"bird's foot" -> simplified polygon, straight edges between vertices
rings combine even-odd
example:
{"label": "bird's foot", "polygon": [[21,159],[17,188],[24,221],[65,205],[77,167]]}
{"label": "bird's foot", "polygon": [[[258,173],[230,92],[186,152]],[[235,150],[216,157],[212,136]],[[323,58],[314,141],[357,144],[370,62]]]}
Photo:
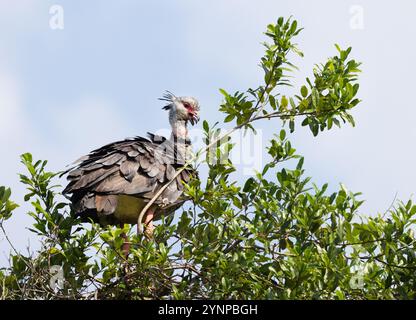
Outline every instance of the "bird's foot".
{"label": "bird's foot", "polygon": [[155,230],[155,228],[151,220],[146,226],[145,224],[145,228],[144,232],[145,236],[149,239],[153,238],[154,228]]}
{"label": "bird's foot", "polygon": [[153,233],[155,228],[153,224],[154,213],[153,210],[149,210],[146,215],[144,223],[145,227],[144,233],[147,238],[149,239],[153,238]]}

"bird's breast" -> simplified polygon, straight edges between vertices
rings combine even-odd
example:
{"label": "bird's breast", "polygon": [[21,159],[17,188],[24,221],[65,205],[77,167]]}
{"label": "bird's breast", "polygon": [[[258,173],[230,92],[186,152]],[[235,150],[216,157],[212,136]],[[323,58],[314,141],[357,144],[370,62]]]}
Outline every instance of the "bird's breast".
{"label": "bird's breast", "polygon": [[118,195],[118,204],[114,213],[115,218],[117,218],[120,222],[129,224],[133,224],[137,223],[137,220],[141,211],[145,207],[146,203],[143,199],[131,196],[123,195]]}

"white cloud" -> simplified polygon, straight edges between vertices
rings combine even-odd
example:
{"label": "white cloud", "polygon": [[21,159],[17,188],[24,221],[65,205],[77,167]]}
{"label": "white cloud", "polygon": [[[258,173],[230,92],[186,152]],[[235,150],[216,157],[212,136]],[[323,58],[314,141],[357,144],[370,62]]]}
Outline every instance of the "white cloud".
{"label": "white cloud", "polygon": [[[20,203],[25,191],[24,187],[18,183],[18,178],[17,174],[21,169],[18,156],[24,149],[26,144],[31,144],[31,139],[34,135],[30,131],[30,126],[25,116],[22,106],[22,100],[19,82],[15,76],[0,66],[0,144],[2,147],[2,157],[0,169],[0,185],[11,187],[13,192],[12,197],[13,200]],[[19,217],[14,217],[7,222],[7,228],[10,238],[16,247],[22,249],[26,246],[29,236],[29,232],[25,228],[29,222],[28,216],[19,215]],[[10,249],[6,241],[0,241],[0,265],[4,265],[6,256]]]}
{"label": "white cloud", "polygon": [[21,116],[20,99],[18,85],[16,80],[14,76],[5,72],[0,69],[0,137],[0,141],[4,141],[14,137],[14,135],[10,135],[11,132],[15,132],[19,133],[18,128],[22,128],[23,124],[23,120]]}
{"label": "white cloud", "polygon": [[96,148],[113,141],[115,139],[123,139],[129,127],[123,126],[123,122],[117,111],[117,105],[103,98],[90,96],[81,98],[77,102],[72,103],[56,108],[50,109],[48,122],[52,125],[49,131],[55,132],[54,136],[48,143],[48,150],[55,153],[49,155],[61,164],[72,161],[81,156]]}
{"label": "white cloud", "polygon": [[[30,210],[30,205],[23,202],[23,197],[26,192],[25,188],[19,181],[17,173],[24,170],[19,160],[19,155],[25,152],[33,152],[35,159],[49,159],[48,169],[54,171],[60,171],[68,164],[95,148],[112,141],[119,136],[123,138],[128,128],[123,126],[115,105],[101,98],[95,97],[86,97],[64,107],[51,109],[44,114],[48,119],[49,126],[45,132],[45,128],[30,122],[29,113],[25,109],[19,83],[13,74],[4,72],[0,68],[0,143],[3,149],[0,170],[0,185],[10,186],[13,192],[12,199],[22,205],[15,214],[6,224],[10,239],[18,250],[24,250],[30,240],[32,249],[38,248],[38,240],[27,229],[33,221],[24,213]],[[7,254],[10,249],[6,241],[0,241],[0,265],[5,265]]]}
{"label": "white cloud", "polygon": [[33,129],[22,107],[22,103],[23,99],[21,91],[21,86],[20,82],[14,74],[5,70],[0,64],[0,143],[3,149],[4,153],[2,157],[1,175],[0,176],[3,181],[0,182],[4,184],[3,180],[16,180],[16,171],[14,170],[17,166],[18,160],[17,156],[23,151],[26,145],[31,145],[35,136]]}

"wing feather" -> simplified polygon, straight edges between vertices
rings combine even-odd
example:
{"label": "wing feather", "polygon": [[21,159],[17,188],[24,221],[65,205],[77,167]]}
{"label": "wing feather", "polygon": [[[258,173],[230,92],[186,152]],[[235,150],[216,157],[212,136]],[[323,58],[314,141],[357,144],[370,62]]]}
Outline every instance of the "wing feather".
{"label": "wing feather", "polygon": [[124,177],[127,181],[132,182],[133,178],[138,172],[139,166],[140,168],[140,163],[135,161],[127,160],[120,165],[120,171]]}
{"label": "wing feather", "polygon": [[108,215],[114,213],[117,207],[118,201],[117,196],[113,195],[105,195],[107,196],[101,195],[96,195],[95,197],[95,201],[96,209],[98,213],[99,216],[106,215]]}
{"label": "wing feather", "polygon": [[[85,216],[98,217],[115,213],[118,204],[117,199],[118,195],[127,195],[151,199],[159,189],[175,176],[176,172],[181,166],[178,162],[177,148],[173,142],[162,137],[149,134],[150,140],[142,137],[137,137],[109,144],[93,151],[88,155],[81,158],[75,167],[66,171],[69,182],[63,194],[72,194],[71,198],[76,212]],[[186,199],[182,196],[184,187],[182,183],[187,183],[194,171],[186,169],[182,172],[166,189],[155,203],[173,210],[181,205]]]}

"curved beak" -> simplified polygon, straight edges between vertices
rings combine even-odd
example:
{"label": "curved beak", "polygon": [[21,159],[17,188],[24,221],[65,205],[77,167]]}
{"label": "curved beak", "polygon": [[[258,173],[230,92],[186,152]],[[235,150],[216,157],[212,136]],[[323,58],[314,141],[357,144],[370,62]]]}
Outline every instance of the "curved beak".
{"label": "curved beak", "polygon": [[189,120],[193,126],[194,125],[200,120],[198,113],[193,113]]}

